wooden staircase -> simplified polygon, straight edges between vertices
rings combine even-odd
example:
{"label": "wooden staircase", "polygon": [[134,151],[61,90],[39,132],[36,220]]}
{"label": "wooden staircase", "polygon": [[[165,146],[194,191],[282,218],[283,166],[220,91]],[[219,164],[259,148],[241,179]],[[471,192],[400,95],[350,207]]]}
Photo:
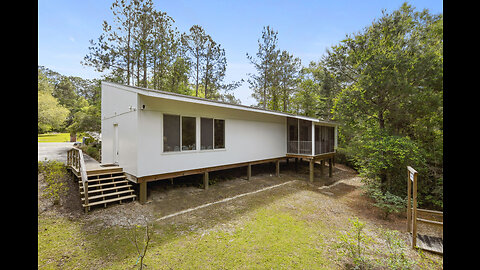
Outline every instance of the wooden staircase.
{"label": "wooden staircase", "polygon": [[81,196],[82,204],[86,211],[90,210],[90,206],[102,205],[107,206],[107,203],[116,202],[120,202],[130,200],[135,200],[136,198],[135,192],[130,181],[127,180],[122,168],[117,167],[115,168],[111,168],[87,171],[87,176],[88,180],[86,181],[87,197],[87,203],[85,203],[85,193],[84,186],[81,180],[78,181]]}

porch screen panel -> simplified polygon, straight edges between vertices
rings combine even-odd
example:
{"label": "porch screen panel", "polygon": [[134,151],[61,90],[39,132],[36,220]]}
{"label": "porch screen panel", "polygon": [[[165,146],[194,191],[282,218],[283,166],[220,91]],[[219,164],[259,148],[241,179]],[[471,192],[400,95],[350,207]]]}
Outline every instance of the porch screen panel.
{"label": "porch screen panel", "polygon": [[328,127],[328,147],[327,151],[329,152],[333,152],[334,150],[334,127]]}
{"label": "porch screen panel", "polygon": [[196,150],[196,118],[194,117],[182,117],[182,151],[187,150]]}
{"label": "porch screen panel", "polygon": [[180,115],[172,115],[164,114],[163,117],[163,151],[166,152],[180,151]]}
{"label": "porch screen panel", "polygon": [[225,148],[225,120],[215,119],[214,120],[214,145],[215,149],[221,149]]}
{"label": "porch screen panel", "polygon": [[201,128],[201,150],[204,150],[213,149],[213,119],[211,118],[201,118],[201,124],[200,122]]}
{"label": "porch screen panel", "polygon": [[320,142],[320,126],[315,125],[315,129],[314,133],[315,139],[315,155],[319,154],[321,153],[320,149],[321,145]]}
{"label": "porch screen panel", "polygon": [[299,153],[302,154],[312,154],[312,140],[311,127],[312,129],[311,121],[303,120],[299,120],[300,126],[299,125],[300,137],[300,142]]}
{"label": "porch screen panel", "polygon": [[287,118],[287,129],[288,127],[287,134],[287,152],[290,153],[298,153],[298,120],[293,118]]}

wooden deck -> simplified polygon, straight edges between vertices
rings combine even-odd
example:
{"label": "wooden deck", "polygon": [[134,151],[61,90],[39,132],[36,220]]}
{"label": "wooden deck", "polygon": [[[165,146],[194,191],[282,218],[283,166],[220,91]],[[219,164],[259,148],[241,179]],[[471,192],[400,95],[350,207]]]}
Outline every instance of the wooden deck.
{"label": "wooden deck", "polygon": [[[438,254],[443,255],[443,239],[439,237],[429,236],[430,235],[417,234],[417,243],[416,247],[420,248],[424,250]],[[411,233],[410,236],[409,241],[410,239],[409,245],[411,245],[412,237]]]}

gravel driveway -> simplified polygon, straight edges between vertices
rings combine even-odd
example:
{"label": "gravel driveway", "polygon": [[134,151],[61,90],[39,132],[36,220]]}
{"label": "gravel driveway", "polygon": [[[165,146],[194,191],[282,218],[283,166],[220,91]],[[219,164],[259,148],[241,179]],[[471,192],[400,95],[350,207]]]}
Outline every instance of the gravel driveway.
{"label": "gravel driveway", "polygon": [[44,143],[40,143],[39,141],[38,146],[38,161],[42,161],[46,159],[51,160],[55,160],[63,162],[66,162],[67,158],[67,151],[73,147],[73,142],[51,143],[53,142]]}

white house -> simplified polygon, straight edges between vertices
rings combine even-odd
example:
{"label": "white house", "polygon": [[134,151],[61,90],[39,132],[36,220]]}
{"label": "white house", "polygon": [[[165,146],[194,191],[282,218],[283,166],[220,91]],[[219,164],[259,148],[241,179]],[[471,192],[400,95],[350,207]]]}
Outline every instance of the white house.
{"label": "white house", "polygon": [[277,162],[278,175],[278,160],[289,158],[302,158],[310,160],[311,167],[310,180],[313,181],[313,161],[328,159],[332,167],[331,161],[334,156],[337,143],[337,123],[324,121],[314,118],[226,103],[168,92],[138,87],[122,85],[103,81],[102,86],[101,119],[102,149],[102,163],[114,163],[122,167],[128,179],[140,185],[140,203],[146,200],[146,182],[171,178],[184,175],[204,173],[206,181],[205,188],[208,188],[208,171],[244,166],[248,166],[248,176],[250,176],[251,165],[266,162]]}

